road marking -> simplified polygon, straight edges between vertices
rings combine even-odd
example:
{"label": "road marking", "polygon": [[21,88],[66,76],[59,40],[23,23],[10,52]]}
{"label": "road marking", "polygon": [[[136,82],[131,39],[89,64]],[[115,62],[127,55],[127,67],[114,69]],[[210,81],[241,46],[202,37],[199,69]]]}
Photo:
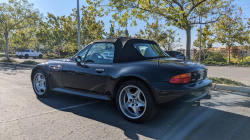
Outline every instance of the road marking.
{"label": "road marking", "polygon": [[98,102],[100,101],[93,101],[95,102],[90,102],[82,104],[72,106],[56,109],[54,110],[41,113],[35,114],[29,116],[23,117],[16,119],[14,119],[6,121],[1,121],[0,124],[3,123],[5,123],[19,120],[28,118],[41,115],[44,114],[53,113],[54,112],[61,111],[73,108],[75,108],[88,105],[91,104],[93,104]]}

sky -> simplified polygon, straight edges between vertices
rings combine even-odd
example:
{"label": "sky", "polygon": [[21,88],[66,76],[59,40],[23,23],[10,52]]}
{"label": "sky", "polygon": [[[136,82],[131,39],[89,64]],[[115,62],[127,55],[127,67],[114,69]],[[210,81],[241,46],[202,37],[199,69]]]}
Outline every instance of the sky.
{"label": "sky", "polygon": [[[47,16],[47,13],[51,13],[55,15],[56,16],[61,16],[65,15],[66,16],[70,15],[71,12],[72,14],[72,9],[77,7],[77,0],[28,0],[29,2],[34,4],[34,8],[39,10],[45,16]],[[247,16],[245,17],[250,18],[250,0],[234,0],[234,3],[242,7],[243,13]],[[180,45],[183,45],[174,49],[182,48],[186,48],[186,34],[185,30],[181,30],[175,27],[170,26],[169,28],[176,30],[179,35],[175,37],[177,38],[181,38],[181,42]],[[133,27],[129,26],[127,28],[129,32],[129,34],[133,36],[134,34],[139,32],[140,29],[145,29],[145,27],[146,23],[142,21],[137,21],[137,26]],[[113,20],[112,19],[111,15],[101,18],[105,24],[105,31],[109,33],[110,24],[109,20]],[[193,42],[196,38],[197,30],[198,27],[194,27],[191,31],[191,46],[193,49]],[[81,8],[83,6],[81,5],[87,6],[86,0],[79,0],[79,4]],[[215,43],[214,42],[213,47],[222,47],[223,45],[219,43]],[[8,2],[8,0],[0,0],[0,2]],[[117,29],[119,26],[117,23],[115,25]],[[130,24],[130,21],[128,21],[128,24]]]}

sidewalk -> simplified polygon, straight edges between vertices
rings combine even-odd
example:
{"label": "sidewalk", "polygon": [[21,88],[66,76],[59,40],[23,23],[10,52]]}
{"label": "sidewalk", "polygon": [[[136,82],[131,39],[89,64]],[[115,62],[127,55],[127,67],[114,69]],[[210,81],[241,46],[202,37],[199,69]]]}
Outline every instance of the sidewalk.
{"label": "sidewalk", "polygon": [[246,86],[250,86],[250,68],[248,67],[238,67],[222,66],[207,66],[208,70],[208,77],[221,77],[230,79],[236,81],[243,82],[241,83],[248,85]]}

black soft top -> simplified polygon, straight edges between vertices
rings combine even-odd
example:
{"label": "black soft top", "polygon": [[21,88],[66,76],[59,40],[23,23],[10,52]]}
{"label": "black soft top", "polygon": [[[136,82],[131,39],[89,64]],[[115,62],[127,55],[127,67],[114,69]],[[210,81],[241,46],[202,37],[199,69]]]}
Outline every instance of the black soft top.
{"label": "black soft top", "polygon": [[114,58],[113,62],[115,63],[124,62],[128,62],[144,60],[148,59],[149,58],[142,56],[140,52],[138,52],[134,46],[134,44],[141,43],[156,44],[156,45],[158,44],[153,41],[152,41],[141,39],[134,38],[128,37],[121,37],[117,38],[110,38],[102,39],[94,41],[92,42],[95,43],[100,43],[102,42],[113,43],[115,47],[115,51]]}

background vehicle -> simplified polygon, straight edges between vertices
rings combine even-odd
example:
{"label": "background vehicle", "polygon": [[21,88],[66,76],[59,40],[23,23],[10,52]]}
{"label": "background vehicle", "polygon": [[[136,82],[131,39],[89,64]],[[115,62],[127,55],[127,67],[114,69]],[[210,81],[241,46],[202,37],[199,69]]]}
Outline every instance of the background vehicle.
{"label": "background vehicle", "polygon": [[105,52],[101,54],[103,56],[109,58],[113,58],[114,56],[114,52]]}
{"label": "background vehicle", "polygon": [[174,58],[185,60],[185,56],[180,52],[176,51],[165,51],[166,53],[172,57],[176,57]]}
{"label": "background vehicle", "polygon": [[[147,120],[153,117],[157,111],[157,104],[160,104],[175,100],[183,100],[189,102],[194,102],[203,98],[209,94],[209,90],[211,86],[211,81],[207,77],[207,69],[205,66],[194,63],[179,61],[181,60],[169,57],[155,42],[146,40],[130,38],[108,38],[94,41],[77,53],[70,59],[66,59],[50,60],[46,63],[38,64],[32,71],[31,78],[34,91],[38,97],[48,97],[52,95],[54,91],[61,92],[88,97],[105,100],[115,100],[118,109],[124,118],[132,122],[139,123]],[[106,52],[114,52],[114,58],[108,58],[102,55]]]}
{"label": "background vehicle", "polygon": [[27,59],[30,57],[36,58],[37,57],[41,59],[43,56],[41,52],[37,52],[33,50],[29,49],[27,49],[23,52],[16,52],[16,56],[20,58],[21,59],[22,57],[26,57],[24,58]]}

